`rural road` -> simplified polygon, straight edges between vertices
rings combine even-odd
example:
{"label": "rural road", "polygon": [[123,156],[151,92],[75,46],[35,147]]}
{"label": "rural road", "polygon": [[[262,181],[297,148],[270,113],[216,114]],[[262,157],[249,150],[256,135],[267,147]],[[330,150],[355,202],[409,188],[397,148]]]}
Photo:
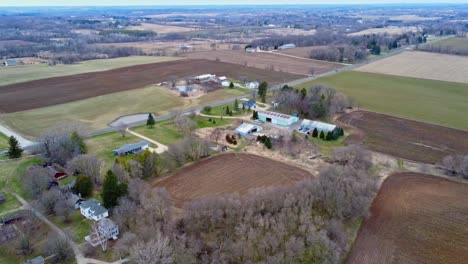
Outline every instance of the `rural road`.
{"label": "rural road", "polygon": [[15,132],[7,127],[1,124],[0,125],[0,132],[8,137],[13,136],[18,140],[22,148],[26,148],[28,147],[36,144],[36,142],[31,141],[25,138],[21,135],[20,134]]}

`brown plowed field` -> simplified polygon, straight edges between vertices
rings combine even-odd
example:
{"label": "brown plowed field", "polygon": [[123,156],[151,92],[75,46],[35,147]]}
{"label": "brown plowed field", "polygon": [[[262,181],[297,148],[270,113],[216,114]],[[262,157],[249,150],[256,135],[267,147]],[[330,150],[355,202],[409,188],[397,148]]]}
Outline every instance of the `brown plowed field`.
{"label": "brown plowed field", "polygon": [[222,62],[237,63],[235,64],[245,65],[262,69],[273,69],[276,71],[307,75],[311,73],[311,69],[313,69],[315,74],[319,74],[343,67],[342,65],[331,62],[313,60],[302,58],[297,58],[266,52],[251,52],[228,50],[223,50],[221,51],[212,51],[190,52],[182,55],[186,57],[196,59],[201,59],[218,60]]}
{"label": "brown plowed field", "polygon": [[184,202],[212,195],[237,192],[241,194],[246,193],[249,189],[262,187],[287,185],[308,177],[313,177],[308,172],[288,164],[250,154],[230,153],[218,155],[196,163],[182,169],[174,175],[156,183],[154,186],[166,188],[174,199],[177,206],[182,206]]}
{"label": "brown plowed field", "polygon": [[224,75],[233,78],[238,78],[242,76],[252,79],[264,80],[274,84],[301,78],[303,76],[242,66],[234,64],[203,60],[181,60],[126,67],[108,71],[88,73],[76,75],[45,79],[3,86],[0,86],[0,112],[10,113],[64,103],[116,92],[140,88],[167,80],[171,76],[176,76],[180,78],[209,73],[219,75]]}
{"label": "brown plowed field", "polygon": [[349,136],[345,141],[346,144],[358,144],[363,143],[373,150],[394,156],[415,161],[429,163],[436,163],[441,161],[443,157],[453,154],[468,154],[468,132],[411,120],[365,111],[356,111],[345,115],[338,118],[338,121],[344,125],[356,128],[356,132]]}
{"label": "brown plowed field", "polygon": [[381,189],[371,208],[370,217],[366,219],[359,232],[347,261],[348,264],[391,264],[395,263],[414,264],[463,264],[468,262],[468,202],[468,184],[428,175],[413,173],[400,173],[388,177],[383,184]]}

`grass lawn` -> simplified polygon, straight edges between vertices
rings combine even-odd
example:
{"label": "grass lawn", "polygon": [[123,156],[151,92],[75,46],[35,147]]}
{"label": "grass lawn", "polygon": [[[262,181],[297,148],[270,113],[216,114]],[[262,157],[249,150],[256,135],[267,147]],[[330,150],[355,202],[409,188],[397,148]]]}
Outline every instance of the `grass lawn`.
{"label": "grass lawn", "polygon": [[111,59],[91,60],[82,62],[78,64],[68,65],[49,66],[45,64],[25,65],[13,67],[6,67],[0,68],[0,86],[5,85],[41,79],[79,74],[91,72],[105,71],[129,66],[161,62],[180,59],[173,57],[163,57],[141,56],[133,56],[131,57],[127,57]]}
{"label": "grass lawn", "polygon": [[132,130],[138,133],[156,141],[160,143],[168,146],[174,143],[183,138],[183,135],[176,129],[175,125],[171,119],[157,122],[153,128],[148,128],[146,125],[138,127],[132,128]]}
{"label": "grass lawn", "polygon": [[0,151],[8,149],[9,143],[9,138],[5,135],[1,133],[0,134]]}
{"label": "grass lawn", "polygon": [[208,93],[205,95],[197,99],[195,99],[198,103],[198,105],[203,105],[216,101],[228,100],[227,99],[251,93],[251,90],[243,88],[232,88],[234,89],[227,88],[223,88],[217,90],[213,92]]}
{"label": "grass lawn", "polygon": [[468,85],[466,84],[394,76],[379,74],[348,71],[309,82],[296,86],[297,88],[308,87],[315,84],[323,84],[327,86],[333,87],[356,100],[359,107],[369,110],[402,117],[423,121],[459,129],[468,130],[468,119],[465,114],[468,113]]}
{"label": "grass lawn", "polygon": [[[38,164],[41,162],[41,158],[37,157],[31,158],[25,158],[17,160],[8,161],[0,162],[0,191],[3,191],[5,193],[9,191],[13,191],[26,198],[28,197],[24,193],[21,186],[21,181],[20,177],[30,166]],[[0,205],[0,212],[2,211],[2,207]]]}
{"label": "grass lawn", "polygon": [[58,181],[59,185],[62,186],[66,186],[72,182],[72,181],[76,179],[76,177],[74,176],[68,176],[59,180]]}
{"label": "grass lawn", "polygon": [[216,127],[220,126],[224,126],[229,124],[233,122],[235,120],[231,119],[211,118],[207,117],[197,116],[192,118],[192,120],[196,123],[198,128]]}
{"label": "grass lawn", "polygon": [[422,45],[421,49],[424,50],[432,48],[440,48],[441,51],[445,51],[448,50],[452,52],[467,53],[468,51],[468,38],[466,37],[451,37],[453,38],[449,38],[432,42],[427,44]]}
{"label": "grass lawn", "polygon": [[68,223],[64,223],[63,220],[58,217],[53,215],[48,217],[49,221],[50,220],[60,228],[71,235],[72,239],[77,243],[80,244],[85,242],[84,238],[89,234],[89,230],[92,225],[92,221],[88,220],[83,216],[81,214],[79,210],[74,210],[70,217],[70,221]]}
{"label": "grass lawn", "polygon": [[309,140],[320,149],[321,154],[326,157],[331,157],[333,153],[333,149],[338,147],[342,147],[345,146],[343,142],[347,135],[339,137],[337,140],[329,141],[327,141],[319,138],[315,138],[311,136],[309,136]]}
{"label": "grass lawn", "polygon": [[[215,116],[230,116],[226,114],[227,107],[230,111],[232,111],[232,116],[237,116],[250,115],[252,114],[252,110],[242,110],[241,106],[239,109],[239,111],[234,111],[234,103],[230,103],[230,104],[221,105],[221,106],[212,107],[211,109],[212,110],[208,112],[204,110],[201,111],[203,114]],[[240,104],[243,101],[239,101]]]}

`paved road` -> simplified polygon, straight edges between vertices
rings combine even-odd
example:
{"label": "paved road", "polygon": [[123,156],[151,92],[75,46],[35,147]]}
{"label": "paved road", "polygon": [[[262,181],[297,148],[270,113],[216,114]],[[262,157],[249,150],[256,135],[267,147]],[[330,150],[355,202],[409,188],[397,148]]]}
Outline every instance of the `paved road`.
{"label": "paved road", "polygon": [[21,135],[20,134],[15,132],[7,127],[1,124],[0,125],[0,132],[8,137],[13,136],[18,140],[21,146],[21,147],[25,148],[33,145],[37,143],[32,141],[31,141],[25,138]]}

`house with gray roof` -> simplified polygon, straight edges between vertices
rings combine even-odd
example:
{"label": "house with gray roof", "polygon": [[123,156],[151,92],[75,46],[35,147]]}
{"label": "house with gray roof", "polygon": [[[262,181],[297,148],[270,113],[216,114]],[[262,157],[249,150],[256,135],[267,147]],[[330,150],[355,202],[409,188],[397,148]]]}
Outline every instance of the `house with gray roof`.
{"label": "house with gray roof", "polygon": [[44,258],[42,256],[38,256],[38,257],[32,259],[25,262],[23,263],[26,264],[44,264],[45,262],[44,263]]}
{"label": "house with gray roof", "polygon": [[11,66],[15,66],[17,65],[17,61],[14,59],[6,59],[8,60],[4,60],[2,64],[3,64],[3,66],[7,67]]}
{"label": "house with gray roof", "polygon": [[96,221],[99,221],[104,218],[108,217],[108,210],[100,204],[100,202],[95,199],[91,199],[81,203],[80,207],[80,211],[82,215],[86,217],[88,219]]}
{"label": "house with gray roof", "polygon": [[130,144],[126,144],[121,147],[117,149],[113,150],[114,155],[117,156],[124,156],[129,154],[133,154],[140,153],[140,152],[149,148],[149,143],[146,141],[139,141],[141,142]]}

